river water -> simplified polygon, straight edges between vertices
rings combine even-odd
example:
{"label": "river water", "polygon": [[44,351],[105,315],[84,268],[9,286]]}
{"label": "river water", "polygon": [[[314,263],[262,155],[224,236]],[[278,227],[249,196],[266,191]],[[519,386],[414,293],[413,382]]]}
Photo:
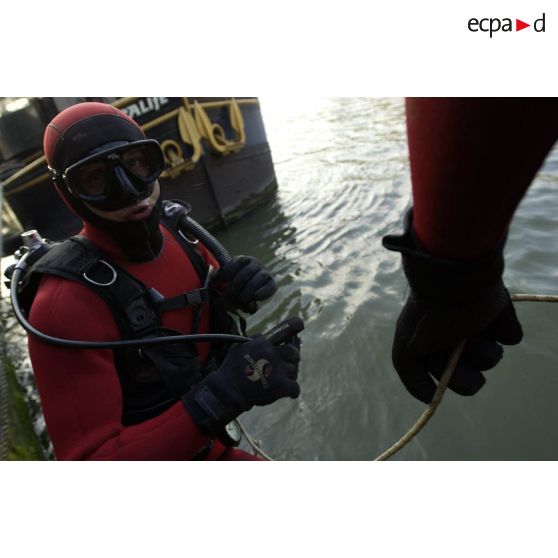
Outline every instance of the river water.
{"label": "river water", "polygon": [[[381,248],[382,235],[401,230],[402,215],[412,201],[402,99],[369,98],[261,98],[262,109],[279,185],[278,196],[217,236],[232,254],[253,254],[267,265],[278,281],[279,292],[249,319],[249,332],[263,331],[288,316],[299,315],[305,320],[300,374],[301,396],[296,400],[282,400],[268,407],[254,409],[242,417],[243,424],[274,458],[290,460],[371,460],[403,435],[425,407],[406,393],[392,367],[390,356],[394,324],[407,293],[399,256]],[[475,397],[463,398],[448,392],[439,410],[423,431],[393,459],[406,460],[545,460],[558,458],[557,405],[558,381],[555,333],[558,326],[558,306],[542,303],[516,303],[526,337],[519,346],[505,349],[505,356],[496,369],[488,372],[488,384]],[[519,209],[512,225],[506,250],[507,264],[505,279],[511,292],[558,294],[558,255],[553,241],[558,229],[558,150],[553,150]]]}

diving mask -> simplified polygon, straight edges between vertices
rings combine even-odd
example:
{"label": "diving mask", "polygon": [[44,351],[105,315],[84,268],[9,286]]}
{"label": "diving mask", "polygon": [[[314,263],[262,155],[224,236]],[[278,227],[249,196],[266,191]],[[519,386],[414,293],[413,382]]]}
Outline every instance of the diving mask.
{"label": "diving mask", "polygon": [[113,142],[68,167],[62,172],[49,167],[52,179],[61,179],[72,194],[93,207],[110,211],[126,207],[150,196],[153,191],[155,182],[164,169],[164,156],[158,141],[147,139],[133,142]]}

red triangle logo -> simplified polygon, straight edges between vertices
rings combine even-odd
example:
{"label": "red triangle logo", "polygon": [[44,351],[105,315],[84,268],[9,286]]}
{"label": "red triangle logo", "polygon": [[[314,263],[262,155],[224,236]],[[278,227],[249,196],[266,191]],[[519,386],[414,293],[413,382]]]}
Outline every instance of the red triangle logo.
{"label": "red triangle logo", "polygon": [[516,31],[519,31],[528,27],[530,27],[530,24],[524,22],[518,19],[516,19]]}

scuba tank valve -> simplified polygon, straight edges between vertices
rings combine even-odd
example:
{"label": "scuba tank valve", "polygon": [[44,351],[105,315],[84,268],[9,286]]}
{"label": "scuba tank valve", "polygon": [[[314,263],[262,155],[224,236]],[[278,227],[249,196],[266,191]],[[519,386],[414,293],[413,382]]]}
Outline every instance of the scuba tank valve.
{"label": "scuba tank valve", "polygon": [[38,231],[34,229],[24,232],[20,235],[25,246],[29,252],[47,243],[42,237]]}

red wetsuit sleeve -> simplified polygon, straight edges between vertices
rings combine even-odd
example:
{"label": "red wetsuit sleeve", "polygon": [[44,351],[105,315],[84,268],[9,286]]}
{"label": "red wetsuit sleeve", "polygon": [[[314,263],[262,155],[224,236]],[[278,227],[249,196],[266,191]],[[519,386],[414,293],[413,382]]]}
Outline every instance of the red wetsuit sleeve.
{"label": "red wetsuit sleeve", "polygon": [[[201,434],[180,401],[159,416],[136,425],[125,427],[121,424],[122,404],[120,385],[111,350],[94,350],[72,349],[49,345],[29,336],[29,349],[36,380],[49,433],[58,459],[182,460],[189,459],[209,442],[209,438]],[[55,336],[68,339],[101,340],[119,339],[118,330],[108,306],[89,289],[79,284],[52,277],[44,277],[31,310],[30,321],[38,329]]]}
{"label": "red wetsuit sleeve", "polygon": [[503,239],[516,208],[558,136],[558,99],[486,99],[474,98],[460,99],[446,98],[406,100],[407,125],[414,204],[414,230],[423,249],[435,256],[458,259],[473,259],[498,247]]}

